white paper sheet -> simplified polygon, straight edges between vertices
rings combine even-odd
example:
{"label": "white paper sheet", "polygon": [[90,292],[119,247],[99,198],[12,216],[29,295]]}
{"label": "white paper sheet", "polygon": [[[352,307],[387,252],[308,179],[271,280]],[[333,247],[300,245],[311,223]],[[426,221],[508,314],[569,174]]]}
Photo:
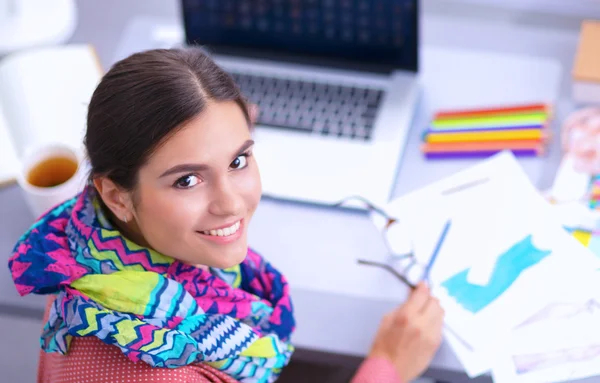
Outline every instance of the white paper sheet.
{"label": "white paper sheet", "polygon": [[[598,265],[598,259],[563,229],[551,207],[532,185],[512,154],[502,153],[478,165],[390,203],[385,209],[391,215],[402,221],[409,229],[416,258],[420,264],[427,264],[433,247],[439,236],[439,224],[451,217],[451,227],[430,275],[430,286],[446,311],[446,324],[462,338],[475,352],[455,347],[458,357],[472,376],[485,371],[493,364],[490,355],[499,352],[495,347],[516,326],[551,303],[555,297],[564,293],[566,283],[556,283],[556,278],[567,270],[591,270]],[[381,229],[383,222],[374,215],[374,221]],[[449,335],[449,344],[456,346],[455,339]]]}
{"label": "white paper sheet", "polygon": [[597,327],[600,322],[600,303],[596,298],[576,303],[572,302],[556,303],[518,327],[500,346],[500,352],[493,368],[492,375],[495,383],[537,383],[568,382],[577,379],[600,375],[600,332]]}
{"label": "white paper sheet", "polygon": [[558,219],[564,227],[594,232],[600,230],[600,212],[589,208],[588,204],[581,202],[570,202],[566,203],[558,203],[553,205],[553,209]]}
{"label": "white paper sheet", "polygon": [[478,351],[468,347],[450,332],[445,332],[444,336],[446,340],[463,366],[467,375],[471,378],[474,378],[490,371],[492,367],[492,358],[495,353],[488,350]]}
{"label": "white paper sheet", "polygon": [[[556,303],[552,303],[512,330],[505,342],[494,345],[494,349],[479,350],[464,346],[452,333],[445,333],[445,338],[462,364],[468,376],[472,378],[493,371],[494,383],[521,383],[556,382],[595,375],[600,372],[600,363],[595,368],[592,362],[599,362],[599,359],[593,358],[585,370],[578,366],[575,375],[571,364],[548,371],[538,371],[533,376],[524,374],[520,377],[516,370],[518,366],[526,366],[532,360],[531,353],[535,362],[535,355],[540,354],[538,360],[552,357],[554,353],[547,351],[555,349],[557,344],[561,344],[565,347],[581,346],[583,350],[592,352],[596,351],[596,344],[600,344],[600,332],[596,331],[598,321],[597,314],[600,310],[600,299],[597,295],[600,289],[590,286],[597,286],[597,272],[590,271],[587,278],[582,276],[578,277],[573,275],[565,278],[564,283],[568,283],[570,288],[562,291],[562,295],[555,296]],[[572,291],[577,291],[579,295],[589,296],[587,300],[582,297],[577,302],[573,302]],[[577,318],[578,315],[592,314],[588,318]],[[581,330],[573,336],[573,328]],[[516,359],[511,359],[511,353],[516,355]],[[565,331],[561,326],[565,326],[570,330]]]}

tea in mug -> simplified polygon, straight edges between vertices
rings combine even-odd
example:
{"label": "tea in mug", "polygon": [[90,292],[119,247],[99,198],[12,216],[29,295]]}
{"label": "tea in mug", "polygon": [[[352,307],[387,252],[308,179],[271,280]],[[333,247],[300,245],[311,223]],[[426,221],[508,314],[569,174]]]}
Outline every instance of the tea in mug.
{"label": "tea in mug", "polygon": [[46,188],[58,186],[66,182],[74,176],[78,168],[78,162],[72,158],[61,156],[46,158],[33,166],[27,175],[27,182],[32,185],[38,187]]}

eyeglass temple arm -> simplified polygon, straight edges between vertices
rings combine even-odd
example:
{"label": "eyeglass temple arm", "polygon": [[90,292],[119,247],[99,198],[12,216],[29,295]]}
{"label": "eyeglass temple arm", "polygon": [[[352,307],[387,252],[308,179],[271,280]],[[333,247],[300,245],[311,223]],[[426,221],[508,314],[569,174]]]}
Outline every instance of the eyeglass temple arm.
{"label": "eyeglass temple arm", "polygon": [[377,267],[382,268],[393,274],[394,276],[409,287],[409,288],[414,289],[417,287],[413,284],[405,277],[399,273],[394,269],[390,266],[382,263],[371,261],[360,259],[356,261],[362,265],[374,266]]}
{"label": "eyeglass temple arm", "polygon": [[373,211],[384,217],[388,221],[387,226],[396,221],[396,219],[390,216],[381,208],[375,205],[363,197],[359,196],[350,196],[345,198],[339,202],[332,205],[332,206],[337,207],[341,206],[346,202],[353,200],[358,200],[365,204],[369,210]]}

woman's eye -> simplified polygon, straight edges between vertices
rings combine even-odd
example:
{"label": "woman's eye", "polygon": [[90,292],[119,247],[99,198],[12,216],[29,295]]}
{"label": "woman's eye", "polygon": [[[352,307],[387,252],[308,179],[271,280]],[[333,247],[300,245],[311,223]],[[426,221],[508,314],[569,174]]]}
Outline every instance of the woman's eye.
{"label": "woman's eye", "polygon": [[197,176],[191,175],[187,175],[185,176],[180,178],[176,181],[174,186],[178,188],[185,189],[190,188],[198,184],[199,180]]}
{"label": "woman's eye", "polygon": [[246,167],[248,162],[247,155],[245,154],[238,156],[230,165],[232,169],[241,169]]}

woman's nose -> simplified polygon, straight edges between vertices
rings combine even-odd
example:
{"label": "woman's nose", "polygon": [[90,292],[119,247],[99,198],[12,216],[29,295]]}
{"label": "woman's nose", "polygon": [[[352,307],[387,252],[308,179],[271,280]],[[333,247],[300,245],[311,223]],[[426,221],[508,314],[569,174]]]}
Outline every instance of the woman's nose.
{"label": "woman's nose", "polygon": [[223,180],[216,184],[213,193],[213,197],[209,206],[209,213],[220,216],[239,216],[243,213],[244,205],[244,199],[240,193],[231,182],[227,180]]}

